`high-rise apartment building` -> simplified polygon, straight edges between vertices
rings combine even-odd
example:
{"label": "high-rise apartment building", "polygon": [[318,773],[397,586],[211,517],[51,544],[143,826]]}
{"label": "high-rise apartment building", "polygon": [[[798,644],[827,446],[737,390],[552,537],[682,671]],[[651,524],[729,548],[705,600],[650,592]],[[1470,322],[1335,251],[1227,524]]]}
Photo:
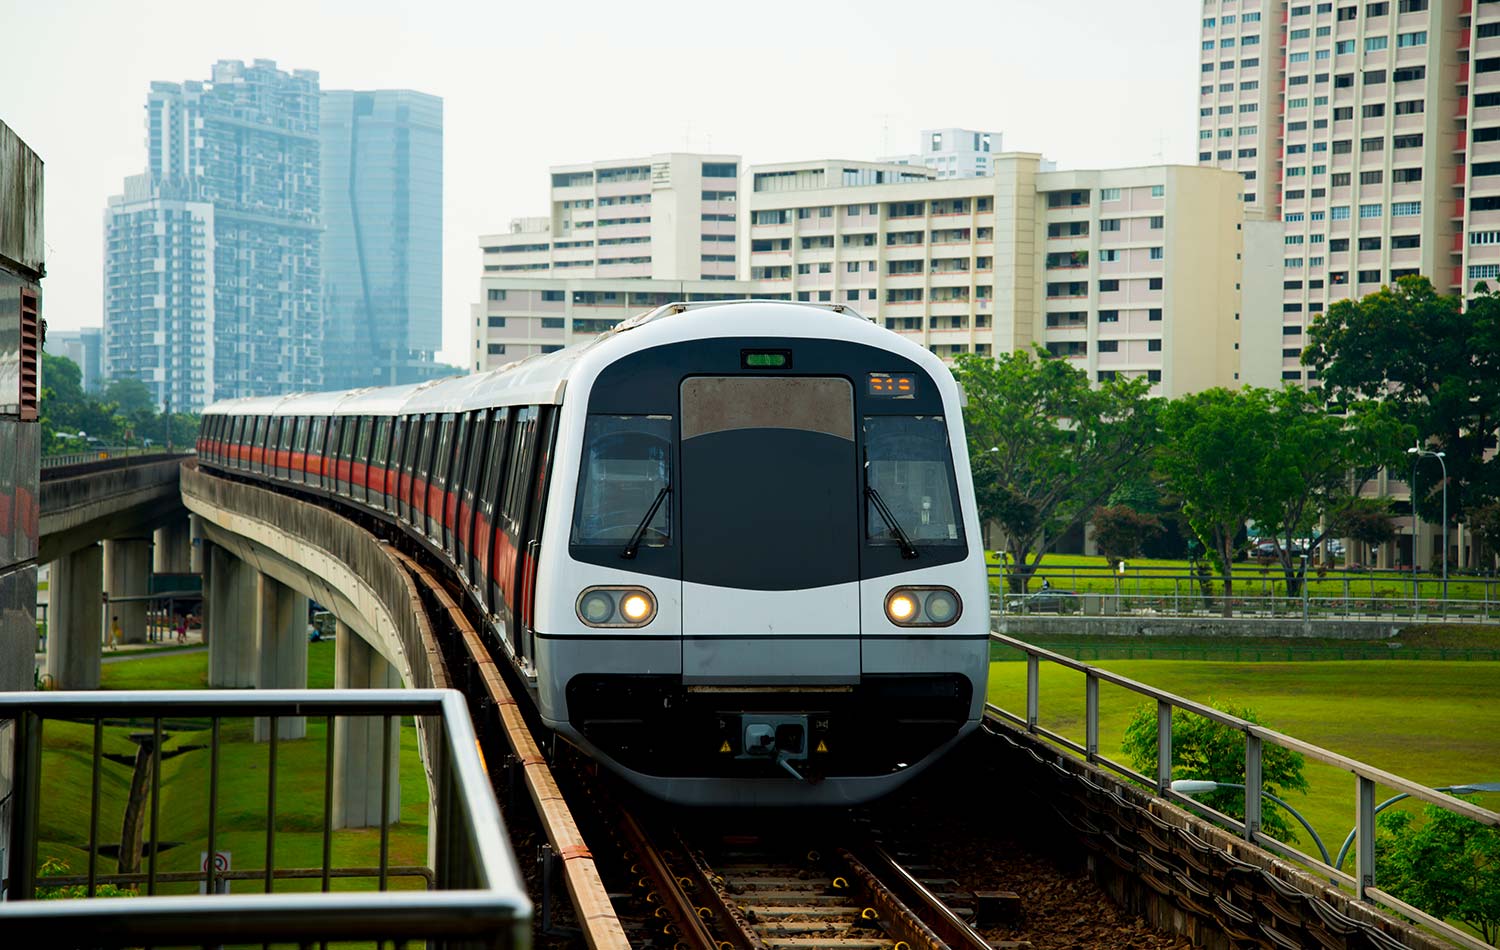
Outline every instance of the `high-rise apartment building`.
{"label": "high-rise apartment building", "polygon": [[514,220],[508,233],[482,236],[484,273],[514,276],[584,278],[651,278],[661,280],[734,280],[738,261],[739,156],[668,153],[647,157],[551,167],[550,209],[547,216]]}
{"label": "high-rise apartment building", "polygon": [[1244,201],[1249,219],[1279,218],[1280,187],[1276,175],[1279,165],[1282,130],[1278,121],[1283,92],[1284,57],[1279,38],[1284,34],[1283,5],[1279,0],[1248,0],[1220,5],[1216,0],[1206,0],[1202,12],[1198,163],[1240,172],[1245,181]]}
{"label": "high-rise apartment building", "polygon": [[188,191],[180,181],[153,186],[149,175],[126,178],[124,194],[110,198],[105,216],[104,333],[103,367],[111,378],[138,378],[150,389],[157,405],[185,412],[198,411],[227,394],[215,379],[217,268],[214,204],[182,198]]}
{"label": "high-rise apartment building", "polygon": [[[1220,143],[1239,143],[1241,121],[1222,111],[1219,79],[1246,78],[1245,57],[1284,63],[1283,93],[1262,107],[1259,123],[1278,143],[1255,170],[1257,201],[1284,226],[1282,379],[1304,382],[1315,378],[1299,365],[1306,324],[1334,300],[1368,294],[1406,274],[1427,274],[1440,291],[1470,294],[1476,282],[1500,277],[1500,3],[1487,0],[1385,0],[1370,2],[1279,3],[1272,0],[1208,1],[1203,8],[1203,89],[1200,128],[1204,162],[1219,163]],[[1238,61],[1232,72],[1222,68],[1234,49]],[[1253,28],[1245,24],[1246,13],[1262,15]]]}
{"label": "high-rise apartment building", "polygon": [[1003,151],[1001,133],[955,128],[924,130],[920,133],[920,152],[880,159],[887,163],[923,166],[933,170],[937,178],[983,177],[992,173],[991,159]]}
{"label": "high-rise apartment building", "polygon": [[930,168],[828,160],[751,167],[746,178],[740,280],[723,283],[585,279],[491,271],[487,265],[473,317],[473,364],[481,370],[587,338],[659,303],[718,295],[844,304],[948,359],[962,353],[996,354],[1040,345],[1102,379],[1112,375],[1146,375],[1165,396],[1239,381],[1241,337],[1275,319],[1276,295],[1241,290],[1241,275],[1249,267],[1280,264],[1280,244],[1254,240],[1244,226],[1241,178],[1220,169],[1174,166],[1094,171],[1045,171],[1039,154],[997,154],[988,177],[938,179]]}
{"label": "high-rise apartment building", "polygon": [[[147,102],[147,170],[143,181],[127,182],[126,193],[112,200],[106,218],[105,368],[108,376],[133,376],[155,369],[161,378],[145,378],[161,402],[171,393],[175,409],[182,392],[190,401],[181,408],[198,408],[219,397],[272,394],[322,386],[322,349],[319,90],[316,71],[284,72],[271,61],[257,60],[248,66],[238,60],[215,63],[210,82],[153,83]],[[209,298],[200,302],[192,298],[195,285]],[[184,362],[184,345],[197,364]],[[195,231],[211,224],[200,239]]]}
{"label": "high-rise apartment building", "polygon": [[441,346],[442,193],[442,99],[410,90],[323,91],[320,110],[322,211],[323,388],[339,389],[418,382],[449,370],[434,363],[434,354]]}
{"label": "high-rise apartment building", "polygon": [[1038,344],[1086,369],[1092,378],[1142,374],[1158,384],[1155,390],[1167,396],[1220,384],[1235,385],[1241,320],[1247,318],[1239,284],[1245,248],[1240,178],[1220,170],[1173,166],[1087,171],[1044,171],[1041,155],[1008,152],[994,158],[991,176],[875,185],[843,185],[849,175],[809,177],[802,191],[767,188],[799,170],[795,165],[755,166],[750,171],[747,277],[804,301],[845,303],[947,359],[962,353],[998,354]]}

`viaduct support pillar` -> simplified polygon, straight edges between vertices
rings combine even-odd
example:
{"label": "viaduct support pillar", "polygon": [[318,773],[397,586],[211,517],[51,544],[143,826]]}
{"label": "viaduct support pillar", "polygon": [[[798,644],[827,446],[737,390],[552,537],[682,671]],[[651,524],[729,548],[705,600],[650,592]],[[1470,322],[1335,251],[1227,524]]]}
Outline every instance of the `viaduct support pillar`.
{"label": "viaduct support pillar", "polygon": [[148,595],[151,565],[151,550],[149,538],[125,538],[104,541],[104,556],[106,587],[111,599],[107,627],[112,633],[114,619],[118,618],[123,643],[145,643],[147,639],[147,601],[143,599],[117,601],[118,598],[143,598]]}
{"label": "viaduct support pillar", "polygon": [[100,681],[101,643],[106,628],[102,595],[104,574],[103,549],[96,543],[54,561],[50,571],[47,658],[47,672],[57,690],[98,689]]}
{"label": "viaduct support pillar", "polygon": [[208,684],[210,688],[253,688],[257,683],[258,663],[257,640],[261,575],[252,567],[243,563],[221,548],[213,547],[210,568],[213,589],[207,595],[206,613],[210,632]]}
{"label": "viaduct support pillar", "polygon": [[191,572],[191,537],[188,521],[184,519],[163,526],[155,530],[153,537],[153,572],[160,574],[183,574]]}
{"label": "viaduct support pillar", "polygon": [[[341,717],[336,721],[333,822],[335,828],[379,826],[381,821],[382,776],[389,782],[390,792],[386,820],[390,823],[398,822],[400,809],[399,779],[400,723],[398,717],[392,724],[389,751],[389,772],[383,772],[384,721],[379,717]],[[398,688],[402,685],[396,669],[344,623],[337,624],[335,688]]]}
{"label": "viaduct support pillar", "polygon": [[191,549],[189,557],[189,572],[202,574],[204,570],[204,552],[208,543],[203,537],[201,518],[196,514],[189,514],[189,538]]}
{"label": "viaduct support pillar", "polygon": [[[258,689],[305,689],[307,685],[307,665],[308,657],[307,620],[309,612],[309,599],[268,576],[261,575],[258,617]],[[300,739],[306,737],[306,717],[279,717],[278,722],[278,737],[282,739]],[[254,738],[258,743],[270,739],[270,718],[258,717],[254,724]]]}

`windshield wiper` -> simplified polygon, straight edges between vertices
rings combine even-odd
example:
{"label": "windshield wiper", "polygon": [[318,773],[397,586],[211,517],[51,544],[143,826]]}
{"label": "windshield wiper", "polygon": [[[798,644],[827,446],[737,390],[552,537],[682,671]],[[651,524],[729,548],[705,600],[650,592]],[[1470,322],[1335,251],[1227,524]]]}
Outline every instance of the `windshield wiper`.
{"label": "windshield wiper", "polygon": [[622,551],[620,556],[625,559],[631,559],[635,558],[642,538],[647,527],[657,512],[670,490],[670,485],[666,484],[660,489],[648,510],[632,534],[628,543]]}
{"label": "windshield wiper", "polygon": [[919,556],[918,552],[907,535],[878,492],[873,486],[867,485],[865,490],[867,496],[874,505],[880,515],[897,539],[902,551],[902,558],[907,559],[914,559]]}

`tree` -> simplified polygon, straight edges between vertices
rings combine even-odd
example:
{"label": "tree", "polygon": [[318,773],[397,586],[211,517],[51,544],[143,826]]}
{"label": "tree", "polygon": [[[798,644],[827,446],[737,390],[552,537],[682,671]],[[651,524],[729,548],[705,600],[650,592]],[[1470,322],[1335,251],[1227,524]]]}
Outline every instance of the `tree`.
{"label": "tree", "polygon": [[[1500,422],[1500,297],[1481,284],[1465,309],[1459,297],[1438,294],[1428,279],[1411,275],[1362,299],[1337,301],[1310,325],[1303,363],[1318,372],[1328,395],[1341,407],[1379,401],[1390,405],[1400,419],[1414,427],[1415,438],[1444,452],[1449,479],[1450,517],[1461,522],[1468,510],[1500,497],[1500,464],[1485,455]],[[1439,521],[1442,510],[1440,478],[1424,478],[1416,505],[1425,520]]]}
{"label": "tree", "polygon": [[1237,391],[1215,388],[1173,399],[1160,413],[1162,437],[1155,462],[1168,488],[1182,499],[1183,514],[1224,582],[1223,615],[1232,615],[1233,567],[1237,536],[1261,505],[1273,435],[1268,391],[1249,388]]}
{"label": "tree", "polygon": [[1112,565],[1128,558],[1138,557],[1147,541],[1162,531],[1161,521],[1152,515],[1141,513],[1126,505],[1098,507],[1093,514],[1094,539],[1106,561]]}
{"label": "tree", "polygon": [[1468,518],[1468,527],[1479,543],[1478,562],[1487,568],[1493,566],[1493,558],[1500,553],[1500,503],[1492,503],[1470,510]]}
{"label": "tree", "polygon": [[[1175,707],[1172,714],[1171,778],[1245,784],[1245,734],[1239,730]],[[1304,761],[1302,754],[1271,743],[1263,743],[1261,761],[1263,792],[1284,798],[1289,791],[1306,792],[1309,786],[1303,773]],[[1144,703],[1135,710],[1124,734],[1123,749],[1136,771],[1154,775],[1157,761],[1157,704]],[[1244,820],[1244,790],[1235,788],[1223,788],[1195,796],[1204,804],[1230,816]],[[1266,803],[1262,810],[1262,831],[1279,841],[1292,843],[1298,840],[1290,822],[1274,805]],[[1255,724],[1261,722],[1257,714],[1248,707],[1235,708],[1210,697],[1208,705]]]}
{"label": "tree", "polygon": [[1388,502],[1384,499],[1354,498],[1331,516],[1323,536],[1345,538],[1367,545],[1375,546],[1387,543],[1396,537],[1396,530],[1388,510]]}
{"label": "tree", "polygon": [[119,378],[111,381],[105,390],[104,395],[106,401],[114,403],[123,414],[134,416],[142,412],[154,414],[154,401],[150,389],[142,381],[132,378]]}
{"label": "tree", "polygon": [[969,400],[964,415],[981,518],[1001,524],[1012,568],[1008,573],[1012,591],[1021,592],[1052,544],[1081,522],[1119,486],[1145,468],[1154,431],[1154,401],[1148,397],[1150,382],[1143,377],[1102,381],[1095,389],[1085,372],[1038,349],[1035,354],[1019,351],[992,359],[974,353],[958,356],[953,371]]}
{"label": "tree", "polygon": [[1257,526],[1271,531],[1286,582],[1288,596],[1298,596],[1303,580],[1303,566],[1294,559],[1294,539],[1307,538],[1309,551],[1326,537],[1329,518],[1355,501],[1364,485],[1383,467],[1400,465],[1415,434],[1412,427],[1397,420],[1391,407],[1383,403],[1362,403],[1341,414],[1328,411],[1324,396],[1316,390],[1287,386],[1269,393],[1266,405],[1271,414],[1266,455],[1256,487],[1260,496],[1251,513]]}
{"label": "tree", "polygon": [[1488,944],[1500,939],[1500,831],[1430,803],[1423,808],[1424,820],[1418,824],[1412,811],[1387,810],[1378,817],[1381,833],[1376,842],[1376,880],[1382,889],[1440,918],[1458,920],[1474,928]]}

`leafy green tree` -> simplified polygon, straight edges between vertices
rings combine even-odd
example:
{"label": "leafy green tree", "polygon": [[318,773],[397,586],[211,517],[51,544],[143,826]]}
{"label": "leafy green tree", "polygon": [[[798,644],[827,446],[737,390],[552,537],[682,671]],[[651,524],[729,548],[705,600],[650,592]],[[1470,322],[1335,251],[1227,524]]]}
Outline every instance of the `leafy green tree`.
{"label": "leafy green tree", "polygon": [[1079,524],[1118,487],[1146,468],[1155,429],[1155,401],[1148,397],[1150,382],[1143,377],[1106,380],[1093,387],[1087,373],[1038,349],[1035,354],[1019,350],[994,359],[976,354],[958,356],[953,371],[969,400],[964,415],[981,518],[1000,523],[1012,568],[1007,574],[1013,592],[1022,592],[1046,553],[1071,528]]}
{"label": "leafy green tree", "polygon": [[1387,499],[1375,499],[1355,498],[1332,515],[1323,537],[1346,538],[1367,545],[1381,545],[1392,541],[1396,536],[1396,529],[1391,517]]}
{"label": "leafy green tree", "polygon": [[[1462,522],[1468,510],[1500,497],[1500,463],[1486,454],[1500,420],[1500,298],[1481,283],[1466,308],[1458,296],[1439,294],[1426,277],[1410,276],[1361,299],[1337,301],[1311,324],[1302,363],[1318,372],[1327,395],[1341,407],[1380,401],[1391,406],[1398,418],[1414,427],[1415,438],[1446,453],[1451,518]],[[1424,479],[1416,504],[1424,519],[1437,522],[1442,512],[1442,483],[1436,476]]]}
{"label": "leafy green tree", "polygon": [[1440,918],[1458,920],[1474,928],[1488,944],[1500,939],[1500,831],[1435,805],[1425,805],[1421,823],[1411,811],[1387,810],[1377,817],[1381,832],[1376,841],[1376,881],[1382,889]]}
{"label": "leafy green tree", "polygon": [[1383,403],[1365,403],[1351,407],[1345,414],[1330,412],[1321,393],[1293,385],[1269,393],[1267,407],[1272,414],[1261,472],[1256,485],[1260,496],[1251,513],[1258,527],[1269,529],[1277,544],[1277,558],[1283,570],[1289,597],[1300,594],[1303,567],[1293,555],[1294,539],[1308,538],[1310,549],[1320,543],[1327,532],[1328,519],[1355,501],[1363,487],[1382,467],[1400,465],[1414,436],[1413,428],[1397,419],[1391,407]]}
{"label": "leafy green tree", "polygon": [[1095,542],[1107,562],[1113,565],[1124,559],[1138,557],[1147,541],[1162,531],[1161,521],[1152,515],[1139,512],[1126,505],[1103,506],[1095,510],[1092,519]]}
{"label": "leafy green tree", "polygon": [[1162,440],[1156,452],[1156,466],[1168,489],[1181,498],[1184,517],[1218,572],[1224,584],[1223,615],[1232,615],[1233,565],[1237,537],[1263,503],[1263,487],[1274,437],[1269,391],[1248,388],[1237,391],[1215,388],[1184,396],[1167,404],[1160,414]]}
{"label": "leafy green tree", "polygon": [[[1244,784],[1246,743],[1244,732],[1180,709],[1172,710],[1172,778]],[[1266,793],[1284,798],[1289,791],[1306,792],[1309,786],[1303,773],[1304,759],[1301,754],[1274,744],[1262,744],[1262,788]],[[1123,749],[1136,771],[1155,775],[1158,745],[1156,704],[1144,703],[1135,710],[1124,734]],[[1204,804],[1232,817],[1244,819],[1244,790],[1236,788],[1221,788],[1195,797]],[[1292,843],[1298,840],[1290,822],[1275,804],[1263,800],[1261,831],[1277,840]],[[1250,722],[1261,722],[1253,708],[1226,705],[1211,697],[1208,705]]]}
{"label": "leafy green tree", "polygon": [[142,381],[132,378],[119,378],[111,381],[105,388],[104,397],[106,401],[114,403],[123,414],[134,416],[143,413],[154,414],[154,402],[150,389]]}

